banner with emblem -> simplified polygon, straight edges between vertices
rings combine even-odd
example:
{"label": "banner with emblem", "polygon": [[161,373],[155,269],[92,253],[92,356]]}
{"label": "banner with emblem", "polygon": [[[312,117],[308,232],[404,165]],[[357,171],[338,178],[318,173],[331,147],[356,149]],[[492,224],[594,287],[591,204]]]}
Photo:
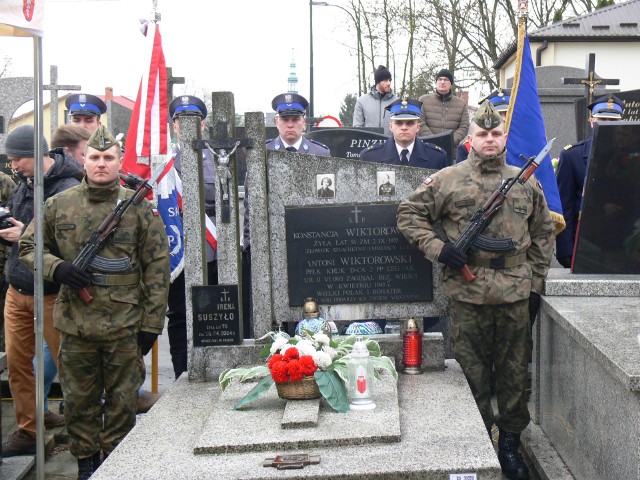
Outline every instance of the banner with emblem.
{"label": "banner with emblem", "polygon": [[[507,163],[521,168],[525,162],[519,157],[520,153],[527,157],[535,155],[543,149],[547,141],[539,99],[535,71],[530,49],[528,36],[526,32],[526,18],[520,18],[518,41],[514,79],[511,91],[511,98],[505,126],[508,133],[507,146]],[[565,227],[565,223],[555,175],[550,155],[547,155],[542,161],[534,174],[541,185],[556,227],[556,234],[560,233]]]}
{"label": "banner with emblem", "polygon": [[151,178],[151,165],[154,158],[161,160],[159,168],[163,168],[163,172],[154,189],[158,201],[157,209],[163,220],[169,243],[172,281],[180,274],[184,266],[184,250],[182,221],[180,216],[181,204],[178,175],[175,170],[169,142],[166,65],[162,47],[162,40],[158,25],[153,20],[144,24],[142,29],[147,41],[145,64],[150,66],[143,74],[132,115],[130,127],[128,132],[122,169],[147,179]]}
{"label": "banner with emblem", "polygon": [[43,36],[44,30],[44,14],[45,0],[2,0],[0,3],[0,36]]}

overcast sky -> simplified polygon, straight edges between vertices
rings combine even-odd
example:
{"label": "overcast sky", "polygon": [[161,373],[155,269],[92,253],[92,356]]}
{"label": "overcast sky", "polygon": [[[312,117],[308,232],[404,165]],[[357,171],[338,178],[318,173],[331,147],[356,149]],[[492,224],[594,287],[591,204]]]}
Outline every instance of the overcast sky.
{"label": "overcast sky", "polygon": [[[186,77],[186,85],[175,86],[174,94],[230,91],[234,92],[236,112],[271,111],[271,100],[275,95],[286,91],[293,48],[297,65],[298,92],[309,99],[309,0],[158,0],[158,10],[162,16],[160,27],[167,66],[173,67],[173,75]],[[144,38],[139,29],[139,18],[149,18],[153,5],[152,0],[46,0],[45,29],[43,40],[43,72],[45,85],[49,82],[49,65],[58,65],[59,84],[80,84],[84,93],[103,94],[105,87],[113,87],[115,95],[125,95],[135,100],[143,68],[140,62]],[[355,33],[346,27],[353,21],[345,12],[335,7],[315,6],[313,10],[315,115],[336,115],[346,93],[357,93],[357,65],[355,49]],[[12,58],[9,76],[33,76],[33,41],[29,38],[0,37],[0,55]],[[344,0],[336,0],[329,2],[345,6]]]}

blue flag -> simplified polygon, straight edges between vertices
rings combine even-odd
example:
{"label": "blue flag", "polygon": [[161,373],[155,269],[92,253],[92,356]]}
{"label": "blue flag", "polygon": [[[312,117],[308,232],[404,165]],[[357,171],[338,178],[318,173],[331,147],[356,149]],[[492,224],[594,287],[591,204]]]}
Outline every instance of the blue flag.
{"label": "blue flag", "polygon": [[[544,123],[539,100],[535,71],[529,44],[528,36],[525,31],[523,42],[519,39],[518,52],[516,62],[520,61],[520,69],[516,63],[516,72],[511,92],[510,119],[508,123],[507,156],[507,163],[519,167],[524,166],[524,160],[520,159],[521,154],[528,158],[536,155],[543,149],[547,142]],[[565,224],[555,174],[550,156],[547,155],[536,170],[534,175],[541,185],[553,219],[556,225],[556,234],[565,228]]]}

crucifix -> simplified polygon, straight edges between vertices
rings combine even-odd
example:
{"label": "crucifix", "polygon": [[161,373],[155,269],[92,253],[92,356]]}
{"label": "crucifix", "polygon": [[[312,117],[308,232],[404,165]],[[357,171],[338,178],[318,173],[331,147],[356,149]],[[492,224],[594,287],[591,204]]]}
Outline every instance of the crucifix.
{"label": "crucifix", "polygon": [[585,87],[585,97],[588,105],[590,105],[593,101],[595,86],[600,85],[604,86],[609,85],[619,85],[619,79],[607,79],[595,78],[595,53],[588,53],[585,71],[586,78],[581,79],[579,78],[563,78],[563,83],[569,85],[578,85],[583,84]]}
{"label": "crucifix", "polygon": [[82,87],[79,85],[58,85],[58,71],[56,65],[50,65],[50,85],[43,85],[43,90],[51,90],[50,111],[50,122],[51,136],[52,138],[54,133],[58,126],[58,90],[73,91],[79,91]]}
{"label": "crucifix", "polygon": [[[221,219],[222,223],[230,223],[230,202],[229,182],[233,181],[232,175],[236,172],[235,162],[231,161],[230,157],[239,146],[250,148],[254,145],[250,138],[232,138],[227,134],[227,122],[219,122],[216,126],[216,137],[206,140],[194,141],[193,146],[194,150],[208,149],[219,162],[215,162],[216,170],[216,175],[221,184],[222,191],[221,194],[222,203],[221,207]],[[213,149],[219,149],[218,153],[214,152]],[[231,150],[228,154],[228,150]]]}

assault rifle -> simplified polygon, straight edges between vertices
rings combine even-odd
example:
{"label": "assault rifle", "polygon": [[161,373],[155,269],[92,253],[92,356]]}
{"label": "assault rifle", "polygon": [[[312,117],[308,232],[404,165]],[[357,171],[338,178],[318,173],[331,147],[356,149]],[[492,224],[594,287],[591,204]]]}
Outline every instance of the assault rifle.
{"label": "assault rifle", "polygon": [[[476,212],[471,219],[470,223],[454,244],[455,248],[466,255],[473,247],[479,246],[477,239],[493,217],[502,206],[510,189],[517,183],[524,184],[530,177],[550,150],[555,139],[553,137],[536,157],[527,158],[521,155],[526,161],[522,168],[515,177],[511,177],[503,181],[501,185]],[[465,264],[460,270],[465,279],[469,282],[473,281],[476,277],[472,272],[468,265]]]}
{"label": "assault rifle", "polygon": [[[119,202],[113,211],[105,218],[96,231],[93,232],[88,242],[73,262],[73,265],[79,269],[86,272],[90,266],[95,265],[96,256],[106,244],[117,229],[119,224],[128,208],[133,205],[139,205],[151,189],[153,184],[157,182],[164,170],[160,169],[153,179],[147,181],[137,175],[120,173],[119,176],[128,186],[135,187],[135,193],[128,199]],[[86,288],[82,288],[78,292],[81,299],[86,304],[90,303],[93,299]],[[101,259],[104,264],[108,259]]]}

